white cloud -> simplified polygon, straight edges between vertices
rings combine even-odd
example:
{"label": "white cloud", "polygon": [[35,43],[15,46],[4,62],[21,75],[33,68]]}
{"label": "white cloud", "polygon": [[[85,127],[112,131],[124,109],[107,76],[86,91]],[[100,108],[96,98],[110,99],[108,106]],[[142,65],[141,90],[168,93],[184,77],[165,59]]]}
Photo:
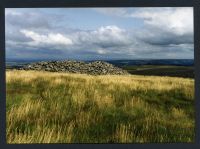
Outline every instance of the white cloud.
{"label": "white cloud", "polygon": [[193,33],[193,9],[191,8],[177,8],[167,9],[163,8],[163,9],[160,8],[159,10],[155,9],[154,8],[152,12],[152,9],[142,9],[130,15],[130,17],[139,18],[144,19],[144,22],[149,25],[160,29],[175,33],[179,35],[187,34],[189,33]]}
{"label": "white cloud", "polygon": [[97,53],[102,54],[106,54],[107,53],[106,50],[99,49],[98,51],[97,49]]}
{"label": "white cloud", "polygon": [[24,38],[28,40],[19,40],[15,41],[11,40],[7,40],[7,47],[13,47],[13,43],[20,48],[21,47],[26,48],[31,50],[38,49],[50,49],[59,50],[65,53],[65,52],[76,53],[81,53],[97,55],[118,54],[122,52],[129,53],[133,53],[133,49],[135,48],[131,48],[129,47],[133,47],[136,43],[135,39],[132,34],[131,34],[124,29],[118,27],[114,25],[110,25],[112,26],[103,26],[94,30],[74,30],[73,32],[67,33],[63,32],[62,34],[58,33],[51,33],[47,32],[46,34],[43,32],[38,32],[26,29],[20,30],[20,32],[24,37]]}
{"label": "white cloud", "polygon": [[155,8],[127,8],[108,8],[110,9],[104,8],[97,8],[93,10],[95,10],[106,15],[109,15],[121,17],[138,18],[143,20],[146,25],[155,27],[159,29],[165,30],[171,32],[173,32],[179,35],[181,35],[189,33],[193,33],[193,8],[191,7],[173,7],[175,8],[169,7],[160,8],[162,7],[157,7]]}
{"label": "white cloud", "polygon": [[46,35],[42,35],[38,33],[32,32],[34,31],[25,30],[21,30],[21,34],[22,33],[27,37],[32,39],[33,41],[28,42],[33,45],[42,44],[48,44],[53,45],[51,44],[66,45],[71,45],[73,44],[72,40],[66,37],[59,33],[56,34],[50,33]]}
{"label": "white cloud", "polygon": [[131,43],[129,33],[125,30],[113,25],[113,26],[103,26],[95,30],[89,31],[85,31],[75,32],[75,33],[71,35],[72,40],[73,38],[74,43],[80,44],[95,45],[106,48],[107,47],[113,47],[122,45],[126,45]]}

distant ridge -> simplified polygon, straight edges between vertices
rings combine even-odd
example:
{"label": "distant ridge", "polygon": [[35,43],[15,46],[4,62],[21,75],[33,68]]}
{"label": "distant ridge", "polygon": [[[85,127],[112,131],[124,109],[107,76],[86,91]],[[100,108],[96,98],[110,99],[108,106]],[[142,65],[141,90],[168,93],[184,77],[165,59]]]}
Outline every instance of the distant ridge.
{"label": "distant ridge", "polygon": [[145,59],[143,60],[111,60],[106,62],[108,62],[119,67],[122,66],[127,65],[125,66],[142,65],[167,65],[182,66],[193,66],[194,64],[194,60],[192,59],[151,59],[145,60]]}

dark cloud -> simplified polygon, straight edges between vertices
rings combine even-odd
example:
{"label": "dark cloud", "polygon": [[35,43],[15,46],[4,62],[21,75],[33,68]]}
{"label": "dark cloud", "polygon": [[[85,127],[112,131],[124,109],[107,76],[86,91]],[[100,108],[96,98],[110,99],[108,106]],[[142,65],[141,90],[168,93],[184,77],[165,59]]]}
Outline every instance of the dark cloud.
{"label": "dark cloud", "polygon": [[193,42],[193,35],[189,34],[191,35],[184,35],[178,36],[174,34],[164,33],[161,35],[154,35],[154,37],[150,37],[146,36],[142,38],[140,36],[140,39],[149,44],[153,45],[162,46],[173,45],[188,44],[193,44],[194,40]]}

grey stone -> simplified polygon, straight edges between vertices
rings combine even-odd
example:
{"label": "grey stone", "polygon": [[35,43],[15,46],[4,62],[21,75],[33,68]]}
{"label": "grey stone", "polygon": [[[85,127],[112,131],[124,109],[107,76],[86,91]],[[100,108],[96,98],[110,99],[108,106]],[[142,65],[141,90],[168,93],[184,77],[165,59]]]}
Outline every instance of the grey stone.
{"label": "grey stone", "polygon": [[22,68],[19,69],[24,70],[38,70],[54,72],[64,72],[77,73],[81,73],[93,75],[108,75],[106,74],[115,75],[120,75],[129,74],[127,71],[117,67],[109,63],[102,61],[96,61],[88,63],[87,63],[80,61],[50,61],[46,62],[42,62],[34,63],[27,65]]}

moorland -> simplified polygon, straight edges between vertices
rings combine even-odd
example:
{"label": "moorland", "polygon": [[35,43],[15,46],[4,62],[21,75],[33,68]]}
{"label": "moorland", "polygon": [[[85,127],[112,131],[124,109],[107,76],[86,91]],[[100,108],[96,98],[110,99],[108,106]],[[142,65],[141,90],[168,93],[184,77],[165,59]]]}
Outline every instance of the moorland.
{"label": "moorland", "polygon": [[6,70],[6,133],[7,143],[138,143],[169,142],[194,142],[194,130],[195,126],[194,109],[194,79],[190,78],[159,76],[129,75],[99,75],[95,76],[86,74],[74,74],[70,73],[54,72],[15,70]]}

